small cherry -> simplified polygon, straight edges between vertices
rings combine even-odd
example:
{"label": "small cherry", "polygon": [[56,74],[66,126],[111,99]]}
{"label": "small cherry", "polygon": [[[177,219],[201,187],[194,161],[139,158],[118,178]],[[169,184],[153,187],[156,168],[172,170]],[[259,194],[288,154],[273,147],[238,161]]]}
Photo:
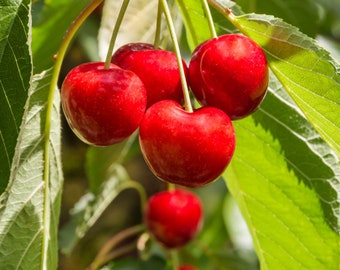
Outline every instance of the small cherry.
{"label": "small cherry", "polygon": [[[180,103],[183,103],[183,96],[181,80],[176,55],[174,52],[160,49],[154,49],[153,45],[145,43],[129,43],[119,48],[111,57],[111,63],[119,66],[124,69],[130,70],[137,74],[144,83],[147,93],[147,108],[158,101],[166,99],[174,100]],[[186,64],[183,60],[183,65],[185,73],[188,74],[188,69]]]}
{"label": "small cherry", "polygon": [[138,128],[146,109],[146,91],[144,85],[137,75],[130,71],[122,69],[115,65],[111,64],[108,68],[104,68],[104,62],[90,62],[78,66],[71,70],[66,76],[61,88],[61,101],[64,113],[69,125],[76,135],[83,141],[88,144],[100,146],[105,146],[120,142],[128,137]]}
{"label": "small cherry", "polygon": [[179,248],[185,245],[197,235],[201,228],[203,220],[203,211],[200,199],[194,193],[187,190],[177,188],[175,189],[157,193],[150,197],[146,205],[144,219],[147,229],[153,237],[165,247],[170,249],[175,248]]}
{"label": "small cherry", "polygon": [[232,120],[244,118],[254,112],[259,106],[265,96],[268,84],[269,72],[266,57],[261,47],[248,37],[240,34],[226,34],[207,41],[198,46],[193,53],[189,66],[189,78],[190,86],[195,96],[202,105],[214,106],[224,111]]}
{"label": "small cherry", "polygon": [[182,265],[177,269],[180,270],[197,270],[197,268],[193,266],[189,265]]}
{"label": "small cherry", "polygon": [[189,187],[201,187],[217,179],[222,173],[229,163],[233,155],[235,147],[235,135],[233,126],[229,117],[222,111],[213,107],[203,107],[193,112],[185,111],[180,104],[170,100],[163,100],[152,105],[146,112],[140,126],[139,140],[142,153],[146,162],[154,174],[160,179],[167,182]]}

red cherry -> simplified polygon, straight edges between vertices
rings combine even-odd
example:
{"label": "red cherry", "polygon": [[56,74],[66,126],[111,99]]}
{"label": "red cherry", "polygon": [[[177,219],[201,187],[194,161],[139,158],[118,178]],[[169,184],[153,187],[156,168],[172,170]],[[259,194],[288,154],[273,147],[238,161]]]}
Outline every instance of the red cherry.
{"label": "red cherry", "polygon": [[146,107],[146,91],[142,82],[137,75],[130,71],[122,69],[112,64],[105,70],[103,62],[93,62],[80,65],[71,70],[67,75],[61,87],[61,102],[65,116],[71,128],[78,137],[86,143],[94,145],[103,146],[120,142],[132,134],[138,127],[144,114]]}
{"label": "red cherry", "polygon": [[167,248],[179,248],[183,246],[193,239],[198,233],[202,225],[203,216],[201,203],[198,197],[193,193],[189,191],[181,189],[177,189],[170,191],[163,191],[152,196],[148,201],[145,210],[145,223],[148,230],[153,237]]}
{"label": "red cherry", "polygon": [[[169,99],[182,103],[183,101],[183,96],[181,80],[176,56],[174,52],[158,49],[149,49],[153,45],[142,43],[134,43],[125,45],[117,50],[111,59],[112,63],[117,65],[124,69],[130,70],[137,74],[144,83],[147,93],[147,107],[148,107],[160,100]],[[188,73],[188,69],[186,64],[183,60],[183,65],[186,73]]]}
{"label": "red cherry", "polygon": [[113,63],[117,65],[117,63],[123,63],[126,57],[129,57],[130,54],[137,51],[152,50],[154,50],[154,46],[151,44],[147,43],[143,43],[139,42],[141,43],[129,43],[124,45],[116,50],[114,54],[112,55],[111,59],[111,63]]}
{"label": "red cherry", "polygon": [[178,270],[196,270],[198,269],[194,267],[189,265],[183,265],[179,267]]}
{"label": "red cherry", "polygon": [[142,153],[152,172],[159,178],[164,181],[189,187],[198,187],[203,186],[215,180],[222,173],[229,163],[233,155],[235,147],[235,135],[232,123],[228,116],[222,111],[213,107],[203,107],[192,113],[185,111],[176,101],[165,100],[156,103],[148,109],[141,123],[139,139]]}
{"label": "red cherry", "polygon": [[248,116],[256,110],[264,98],[268,84],[269,73],[266,57],[261,47],[247,37],[239,34],[228,34],[206,41],[197,47],[192,56],[189,67],[189,76],[190,86],[195,96],[202,105],[207,105],[219,108],[229,115],[230,119],[239,119]]}

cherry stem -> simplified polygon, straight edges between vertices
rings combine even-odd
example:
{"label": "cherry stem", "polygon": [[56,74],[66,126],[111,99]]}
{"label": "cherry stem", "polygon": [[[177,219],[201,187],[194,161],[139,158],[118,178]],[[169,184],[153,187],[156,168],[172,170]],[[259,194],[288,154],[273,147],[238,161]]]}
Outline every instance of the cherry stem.
{"label": "cherry stem", "polygon": [[[104,0],[92,0],[78,16],[73,22],[70,26],[63,38],[56,56],[51,77],[48,96],[47,101],[45,121],[44,138],[44,167],[43,178],[45,183],[44,186],[44,194],[45,198],[50,198],[49,182],[50,172],[50,154],[49,156],[50,141],[49,141],[51,130],[51,121],[54,104],[55,90],[56,92],[58,80],[63,61],[69,46],[73,38],[77,31],[83,23],[88,17]],[[49,219],[50,205],[49,203],[45,203],[43,217],[45,225],[50,223]],[[48,245],[49,237],[45,236],[42,245],[42,249],[45,251],[41,254],[47,254]],[[44,268],[47,264],[47,256],[43,255],[43,259],[42,257]],[[49,227],[45,228],[45,232],[49,232]]]}
{"label": "cherry stem", "polygon": [[163,11],[161,3],[161,1],[159,0],[158,3],[157,17],[156,26],[155,36],[154,43],[154,48],[157,49],[159,48],[161,32],[161,28],[162,16]]}
{"label": "cherry stem", "polygon": [[169,192],[170,190],[170,192],[175,190],[176,186],[175,184],[169,183],[168,184],[168,188],[167,188]]}
{"label": "cherry stem", "polygon": [[213,38],[216,38],[217,36],[217,34],[215,28],[214,23],[211,12],[209,6],[208,1],[206,0],[201,0],[203,8],[204,11],[208,21],[209,29]]}
{"label": "cherry stem", "polygon": [[111,37],[108,50],[106,57],[105,64],[104,68],[109,68],[111,62],[111,58],[113,53],[114,46],[117,38],[120,27],[128,6],[130,0],[124,0],[121,7],[115,24],[114,27]]}
{"label": "cherry stem", "polygon": [[121,188],[121,192],[122,191],[126,189],[131,189],[129,188],[135,189],[138,193],[140,198],[141,212],[143,215],[145,204],[146,206],[147,200],[147,195],[145,190],[143,186],[139,183],[133,180],[129,180],[127,181],[121,185],[120,190]]}
{"label": "cherry stem", "polygon": [[235,16],[231,9],[229,8],[225,8],[219,1],[215,0],[207,0],[209,4],[213,7],[220,13],[226,17],[233,25],[239,29],[241,28],[240,26],[236,21]]}
{"label": "cherry stem", "polygon": [[170,252],[172,264],[172,269],[174,270],[178,270],[179,266],[179,259],[177,250],[171,250]]}
{"label": "cherry stem", "polygon": [[184,69],[180,50],[178,42],[174,25],[169,8],[169,7],[166,0],[160,0],[162,4],[163,11],[165,15],[170,34],[174,48],[175,53],[177,58],[178,65],[181,79],[182,88],[184,99],[184,104],[185,110],[189,112],[193,112],[193,108],[191,103],[189,91],[187,83]]}
{"label": "cherry stem", "polygon": [[136,235],[140,233],[145,229],[144,225],[140,224],[128,228],[123,230],[116,234],[103,245],[105,246],[102,247],[93,261],[87,269],[90,270],[96,270],[102,265],[113,259],[126,253],[136,248],[136,243],[126,246],[125,246],[114,251],[111,250],[120,243],[128,238]]}

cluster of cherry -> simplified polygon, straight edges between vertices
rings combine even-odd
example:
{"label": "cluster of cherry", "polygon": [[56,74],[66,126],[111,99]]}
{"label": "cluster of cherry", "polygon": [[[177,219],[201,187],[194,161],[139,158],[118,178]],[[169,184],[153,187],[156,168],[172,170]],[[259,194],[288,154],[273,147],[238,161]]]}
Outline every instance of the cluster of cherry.
{"label": "cluster of cherry", "polygon": [[[83,64],[71,70],[64,80],[61,91],[62,104],[65,115],[71,128],[80,139],[89,144],[101,146],[110,145],[123,141],[139,128],[139,140],[142,154],[151,170],[158,178],[166,182],[192,188],[201,187],[213,181],[219,177],[231,161],[235,148],[235,134],[232,121],[246,117],[255,111],[264,98],[268,84],[268,69],[266,57],[261,47],[252,40],[242,34],[227,34],[209,40],[198,46],[193,53],[188,67],[182,59],[178,60],[175,53],[160,49],[155,49],[151,44],[133,43],[123,46],[114,53],[109,64],[97,62]],[[173,191],[167,191],[150,198],[146,213],[147,225],[154,236],[167,247],[172,248],[183,245],[196,234],[201,223],[201,207],[197,198],[189,192],[177,189]],[[186,85],[192,91],[192,95],[202,106],[197,109],[192,109],[183,90]],[[168,207],[176,199],[179,206]],[[170,213],[177,212],[178,217]],[[183,207],[178,212],[176,207]]]}

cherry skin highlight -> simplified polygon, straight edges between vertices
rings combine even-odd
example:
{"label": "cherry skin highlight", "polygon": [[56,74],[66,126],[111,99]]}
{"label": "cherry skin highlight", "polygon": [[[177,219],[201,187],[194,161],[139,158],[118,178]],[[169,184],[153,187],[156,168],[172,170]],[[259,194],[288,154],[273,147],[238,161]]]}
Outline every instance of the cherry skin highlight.
{"label": "cherry skin highlight", "polygon": [[137,75],[130,71],[122,69],[115,65],[111,64],[109,68],[104,68],[104,63],[100,62],[92,62],[77,66],[67,74],[61,88],[61,101],[63,110],[68,123],[71,128],[78,137],[83,141],[88,144],[100,146],[105,146],[120,142],[127,138],[138,128],[146,109],[146,91],[144,85]]}
{"label": "cherry skin highlight", "polygon": [[157,193],[150,197],[146,205],[144,219],[147,229],[153,237],[165,247],[170,249],[175,248],[179,248],[185,245],[193,239],[197,235],[201,228],[203,220],[203,211],[201,203],[198,197],[192,192],[182,189],[177,189],[169,191],[165,191]]}
{"label": "cherry skin highlight", "polygon": [[145,160],[152,172],[160,179],[166,182],[172,183],[188,187],[201,187],[217,179],[227,166],[232,158],[235,147],[235,135],[232,123],[228,116],[222,111],[213,107],[203,107],[191,113],[184,110],[176,101],[164,100],[153,104],[146,112],[140,126],[139,140],[142,153]]}
{"label": "cherry skin highlight", "polygon": [[[144,83],[147,93],[147,108],[158,101],[166,99],[177,101],[179,103],[183,103],[183,96],[181,80],[176,55],[174,52],[160,49],[153,49],[152,44],[138,43],[130,43],[121,47],[115,52],[111,58],[111,63],[115,64],[124,69],[130,70],[137,74]],[[188,74],[188,68],[185,62],[182,61],[185,73]]]}
{"label": "cherry skin highlight", "polygon": [[252,113],[258,108],[266,93],[269,75],[267,60],[262,48],[249,38],[240,34],[227,34],[207,41],[198,46],[193,53],[189,66],[189,78],[190,86],[195,96],[202,105],[214,106],[224,111],[232,120],[244,118]]}

